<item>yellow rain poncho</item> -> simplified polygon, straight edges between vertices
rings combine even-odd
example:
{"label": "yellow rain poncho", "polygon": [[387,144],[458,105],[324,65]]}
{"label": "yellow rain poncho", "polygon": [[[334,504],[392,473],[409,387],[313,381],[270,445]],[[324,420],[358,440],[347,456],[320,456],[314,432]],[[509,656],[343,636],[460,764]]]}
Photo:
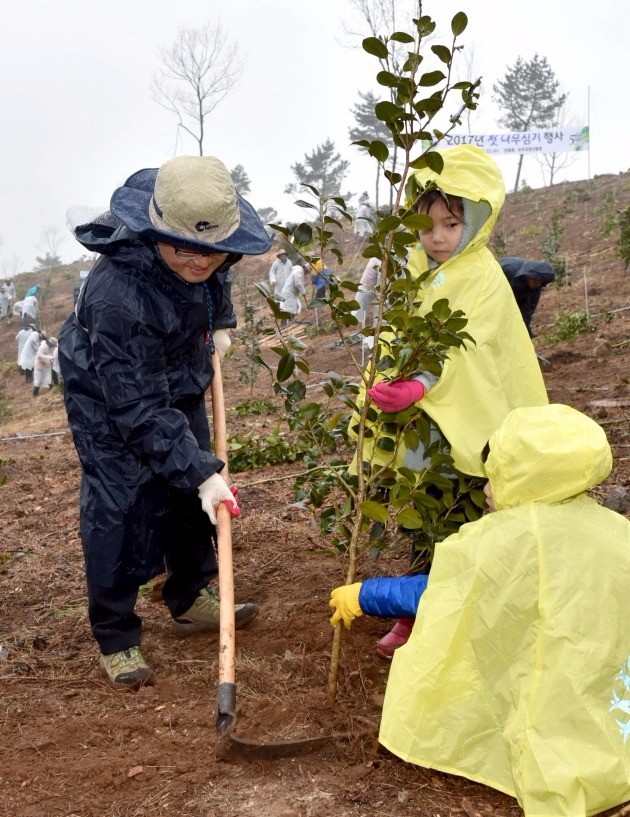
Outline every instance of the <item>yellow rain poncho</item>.
{"label": "yellow rain poncho", "polygon": [[380,734],[381,743],[405,761],[468,777],[516,797],[528,817],[580,816],[594,814],[630,799],[630,593],[630,521],[598,504],[583,491],[607,477],[613,460],[603,431],[595,422],[565,405],[515,409],[491,439],[487,470],[497,511],[461,528],[459,532],[438,544],[426,592],[422,595],[414,628],[408,643],[395,652],[387,688]]}
{"label": "yellow rain poncho", "polygon": [[[484,476],[480,454],[491,433],[497,429],[510,410],[517,407],[543,405],[548,401],[536,354],[507,279],[487,245],[504,200],[504,183],[496,162],[482,150],[468,144],[439,151],[444,158],[444,169],[439,175],[428,169],[415,171],[415,176],[422,186],[433,180],[444,193],[464,198],[465,202],[466,229],[470,235],[468,243],[441,265],[420,285],[423,295],[419,314],[426,314],[438,299],[447,298],[451,309],[463,311],[468,320],[465,330],[474,338],[475,344],[467,343],[465,348],[451,349],[438,381],[425,396],[419,405],[436,423],[450,444],[455,466],[465,474]],[[429,260],[419,244],[411,253],[408,267],[413,274],[419,275],[429,269]],[[374,462],[384,462],[386,457],[374,449]],[[363,457],[368,459],[373,452],[368,442]],[[404,448],[395,459],[401,465],[405,458]]]}

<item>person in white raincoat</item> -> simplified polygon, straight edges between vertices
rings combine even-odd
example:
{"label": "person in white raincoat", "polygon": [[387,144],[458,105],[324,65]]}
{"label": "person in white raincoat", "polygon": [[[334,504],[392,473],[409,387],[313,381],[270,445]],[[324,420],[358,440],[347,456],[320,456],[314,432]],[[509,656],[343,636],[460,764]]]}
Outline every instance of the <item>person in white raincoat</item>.
{"label": "person in white raincoat", "polygon": [[27,295],[21,302],[22,325],[25,326],[30,322],[36,322],[39,313],[38,308],[38,301],[36,295]]}
{"label": "person in white raincoat", "polygon": [[[463,776],[516,797],[527,817],[585,817],[630,800],[630,593],[630,520],[601,506],[585,492],[607,477],[613,461],[603,428],[569,406],[556,404],[512,410],[488,444],[486,496],[492,513],[464,526],[437,546],[427,588],[421,597],[410,641],[395,652],[386,690],[379,740],[388,750],[408,762]],[[353,616],[340,614],[347,626]],[[341,589],[351,595],[352,584]]]}
{"label": "person in white raincoat", "polygon": [[302,309],[301,298],[306,296],[306,291],[303,265],[293,265],[292,271],[287,278],[280,294],[281,298],[280,308],[284,311],[290,313],[294,317],[301,313]]}
{"label": "person in white raincoat", "polygon": [[38,397],[41,386],[50,388],[52,385],[52,367],[54,355],[52,351],[58,346],[56,337],[50,337],[42,340],[36,353],[34,361],[33,380],[33,396]]}
{"label": "person in white raincoat", "polygon": [[36,329],[32,324],[31,324],[26,327],[19,330],[15,337],[18,344],[17,359],[20,374],[26,373],[21,364],[21,358],[25,343]]}
{"label": "person in white raincoat", "polygon": [[33,372],[36,355],[42,339],[38,331],[33,330],[24,343],[20,357],[19,364],[20,368],[24,370],[26,383],[33,382]]}
{"label": "person in white raincoat", "polygon": [[280,249],[277,254],[277,256],[272,265],[269,272],[269,281],[272,294],[280,294],[288,277],[292,271],[293,265],[287,254],[286,250]]}

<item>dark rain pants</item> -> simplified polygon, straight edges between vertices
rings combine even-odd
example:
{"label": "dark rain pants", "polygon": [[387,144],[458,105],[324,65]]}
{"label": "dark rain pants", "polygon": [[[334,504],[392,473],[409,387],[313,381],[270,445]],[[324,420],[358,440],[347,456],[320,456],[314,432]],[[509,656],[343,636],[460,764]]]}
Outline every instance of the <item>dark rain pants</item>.
{"label": "dark rain pants", "polygon": [[[140,585],[132,582],[108,588],[96,584],[88,579],[88,611],[93,634],[100,648],[101,653],[106,655],[140,645],[141,637],[141,619],[134,611]],[[162,590],[163,599],[173,617],[179,617],[191,607],[198,594],[217,574],[217,562],[214,548],[211,544],[204,555],[195,547],[187,547],[186,541],[179,541],[169,548],[165,558],[168,576]]]}

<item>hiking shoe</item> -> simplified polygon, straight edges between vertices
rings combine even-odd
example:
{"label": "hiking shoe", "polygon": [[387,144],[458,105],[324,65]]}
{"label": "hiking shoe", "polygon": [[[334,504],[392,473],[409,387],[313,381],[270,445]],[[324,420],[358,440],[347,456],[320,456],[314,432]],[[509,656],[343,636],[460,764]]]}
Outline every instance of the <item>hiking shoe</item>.
{"label": "hiking shoe", "polygon": [[116,688],[132,690],[136,690],[145,685],[152,685],[153,673],[142,657],[138,647],[135,646],[112,654],[105,655],[101,654],[100,665],[107,675],[110,682]]}
{"label": "hiking shoe", "polygon": [[395,650],[406,643],[412,631],[415,620],[414,618],[401,618],[396,623],[392,629],[382,638],[377,643],[375,647],[376,652],[383,658],[390,660],[392,658]]}
{"label": "hiking shoe", "polygon": [[[220,625],[220,600],[218,586],[210,585],[200,591],[192,606],[181,616],[173,619],[175,629],[181,633],[193,633],[205,631],[211,631],[218,632]],[[256,616],[260,608],[254,603],[248,602],[234,605],[235,617],[235,628],[240,629]]]}

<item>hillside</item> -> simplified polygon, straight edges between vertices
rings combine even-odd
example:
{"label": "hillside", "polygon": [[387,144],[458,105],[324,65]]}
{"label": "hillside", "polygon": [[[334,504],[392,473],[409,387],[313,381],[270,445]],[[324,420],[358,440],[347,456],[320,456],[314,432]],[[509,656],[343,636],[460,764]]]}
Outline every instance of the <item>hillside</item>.
{"label": "hillside", "polygon": [[[318,753],[282,760],[230,765],[215,758],[216,730],[217,639],[203,634],[183,641],[172,632],[163,606],[147,591],[137,607],[145,622],[143,652],[156,670],[157,685],[129,696],[110,689],[97,670],[97,651],[88,629],[78,519],[80,470],[67,427],[60,391],[53,390],[34,399],[15,367],[17,317],[0,322],[0,485],[1,509],[0,682],[4,715],[0,728],[0,814],[9,817],[131,817],[165,815],[184,817],[316,817],[493,815],[513,817],[521,812],[513,799],[460,778],[408,766],[377,747],[376,734],[388,668],[374,653],[373,644],[388,629],[382,621],[362,617],[343,638],[339,699],[333,707],[324,698],[332,632],[328,624],[330,590],[343,581],[343,559],[328,552],[312,519],[292,506],[291,476],[301,469],[291,462],[236,474],[243,514],[234,527],[236,599],[256,599],[262,611],[251,627],[237,633],[238,734],[266,741],[339,732],[357,737],[328,745]],[[630,514],[622,496],[630,487],[630,280],[615,252],[615,238],[604,231],[614,211],[630,205],[630,173],[509,195],[500,223],[501,254],[540,258],[540,244],[556,213],[561,212],[562,252],[571,275],[570,286],[546,288],[534,320],[535,344],[552,401],[568,403],[599,420],[609,436],[615,459],[614,471],[596,496]],[[230,433],[265,436],[284,430],[281,408],[262,372],[253,386],[253,396],[276,404],[278,411],[256,416],[238,414],[234,408],[250,396],[250,386],[242,382],[246,361],[239,340],[243,329],[234,332],[234,347],[223,367]],[[42,319],[45,330],[54,335],[72,308],[72,292],[79,280],[80,266],[15,278],[19,298],[35,282],[43,288]],[[350,371],[333,334],[314,334],[311,327],[295,327],[309,347],[313,388],[322,370]],[[250,285],[266,277],[275,252],[265,257],[243,260],[236,269],[235,301],[241,317],[245,291],[260,304],[256,319],[267,320],[267,309]],[[402,572],[407,553],[389,552],[376,562],[361,562],[360,576]],[[344,243],[348,274],[358,278],[364,265],[350,233]],[[591,328],[575,337],[558,341],[557,335],[585,322],[576,316],[587,309]],[[302,314],[304,320],[324,322],[323,311]]]}

